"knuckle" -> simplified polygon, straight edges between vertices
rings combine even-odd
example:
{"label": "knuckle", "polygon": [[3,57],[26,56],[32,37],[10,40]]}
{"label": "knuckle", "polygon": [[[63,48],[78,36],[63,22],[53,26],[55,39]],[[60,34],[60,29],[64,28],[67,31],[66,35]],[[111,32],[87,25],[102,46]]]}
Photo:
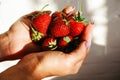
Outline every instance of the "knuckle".
{"label": "knuckle", "polygon": [[73,11],[74,9],[74,7],[72,6],[68,6],[62,11],[67,14]]}

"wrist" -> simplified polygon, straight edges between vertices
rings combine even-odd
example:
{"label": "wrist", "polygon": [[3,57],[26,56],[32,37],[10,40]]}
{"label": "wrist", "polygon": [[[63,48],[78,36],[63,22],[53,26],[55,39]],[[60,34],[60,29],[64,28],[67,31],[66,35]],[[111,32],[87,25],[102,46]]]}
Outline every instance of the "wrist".
{"label": "wrist", "polygon": [[1,43],[0,48],[0,62],[2,58],[5,57],[8,52],[8,51],[7,47],[9,43],[9,39],[7,31],[6,33],[0,34],[0,45]]}
{"label": "wrist", "polygon": [[12,80],[33,80],[32,77],[30,77],[25,69],[20,67],[21,66],[14,65],[16,66],[13,66],[6,70],[0,74],[0,80],[9,80],[7,79]]}

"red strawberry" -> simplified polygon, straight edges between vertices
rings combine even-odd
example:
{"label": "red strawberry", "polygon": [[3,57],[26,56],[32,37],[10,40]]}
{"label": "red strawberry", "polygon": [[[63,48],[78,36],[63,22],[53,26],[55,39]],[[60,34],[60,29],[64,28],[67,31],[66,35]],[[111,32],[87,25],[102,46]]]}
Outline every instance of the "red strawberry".
{"label": "red strawberry", "polygon": [[70,43],[73,39],[73,37],[71,36],[66,36],[64,37],[63,37],[59,40],[59,44],[58,42],[59,47],[63,48],[67,46],[69,42]]}
{"label": "red strawberry", "polygon": [[57,11],[53,13],[51,17],[52,18],[49,29],[50,32],[51,28],[54,24],[55,22],[56,24],[56,20],[59,18],[62,18],[62,12],[57,12]]}
{"label": "red strawberry", "polygon": [[56,37],[60,37],[67,36],[69,33],[69,27],[67,26],[67,22],[63,21],[66,20],[58,17],[53,23],[51,28],[51,32],[52,36]]}
{"label": "red strawberry", "polygon": [[74,37],[80,35],[83,30],[85,26],[85,23],[87,23],[87,20],[84,18],[82,18],[80,12],[78,12],[78,14],[74,16],[73,15],[73,20],[71,20],[70,24],[69,22],[70,30],[70,35]]}
{"label": "red strawberry", "polygon": [[37,40],[38,42],[41,38],[45,37],[47,30],[51,20],[51,15],[50,17],[49,13],[46,13],[42,12],[34,18],[33,19],[32,24],[33,28],[32,29],[33,35],[32,36],[32,40],[36,42]]}
{"label": "red strawberry", "polygon": [[80,35],[81,31],[82,32],[84,28],[84,23],[82,22],[71,21],[70,24],[70,35],[74,37]]}
{"label": "red strawberry", "polygon": [[57,40],[54,38],[50,37],[48,38],[47,38],[43,41],[42,46],[43,50],[55,50],[57,47]]}
{"label": "red strawberry", "polygon": [[41,14],[41,15],[37,17],[34,19],[33,18],[33,22],[32,22],[34,27],[38,32],[42,33],[46,33],[47,30],[51,20],[51,18],[49,14]]}

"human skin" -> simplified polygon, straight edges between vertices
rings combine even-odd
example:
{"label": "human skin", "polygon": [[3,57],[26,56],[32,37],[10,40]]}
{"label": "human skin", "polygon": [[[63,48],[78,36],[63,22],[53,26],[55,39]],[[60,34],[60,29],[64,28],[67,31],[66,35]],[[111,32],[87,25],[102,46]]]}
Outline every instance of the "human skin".
{"label": "human skin", "polygon": [[40,51],[40,47],[34,44],[31,39],[30,34],[30,28],[31,20],[27,17],[31,17],[29,16],[34,15],[38,13],[38,11],[34,11],[36,12],[33,12],[24,16],[23,16],[14,23],[12,24],[9,30],[2,34],[0,34],[0,61],[8,60],[17,59],[21,58],[25,55],[32,52]]}
{"label": "human skin", "polygon": [[[88,54],[90,48],[91,34],[93,26],[90,24],[89,24],[84,31],[83,34],[82,40],[83,40],[76,49],[68,54],[66,54],[60,51],[50,51],[38,52],[34,52],[29,54],[25,56],[15,65],[6,70],[0,74],[0,78],[2,78],[2,80],[7,80],[9,78],[9,80],[14,80],[12,79],[17,80],[22,79],[22,80],[26,79],[24,80],[37,80],[45,78],[51,76],[63,76],[67,75],[76,74],[80,69],[82,65]],[[17,75],[13,78],[11,74],[16,74],[19,73],[19,75]],[[5,75],[6,76],[9,77],[6,79]]]}
{"label": "human skin", "polygon": [[20,59],[20,61],[15,65],[0,73],[0,80],[39,80],[47,77],[54,76],[63,76],[67,75],[76,74],[80,69],[88,54],[90,48],[92,31],[93,27],[93,24],[89,23],[85,28],[82,35],[82,41],[77,48],[73,51],[67,54],[61,51],[47,51],[41,52],[40,50],[40,46],[35,45],[32,41],[30,35],[30,25],[31,21],[30,19],[31,15],[34,15],[38,13],[38,11],[31,13],[26,15],[22,17],[13,24],[8,31],[2,34],[0,34],[0,61],[2,61],[14,59]]}

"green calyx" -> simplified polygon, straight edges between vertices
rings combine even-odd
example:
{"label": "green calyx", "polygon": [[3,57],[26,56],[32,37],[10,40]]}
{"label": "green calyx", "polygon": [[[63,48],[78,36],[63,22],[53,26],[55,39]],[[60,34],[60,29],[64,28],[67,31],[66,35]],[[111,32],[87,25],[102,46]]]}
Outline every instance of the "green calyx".
{"label": "green calyx", "polygon": [[69,20],[68,22],[64,15],[63,13],[62,15],[63,23],[64,21],[67,26],[69,24]]}
{"label": "green calyx", "polygon": [[68,43],[72,40],[67,36],[62,39]]}
{"label": "green calyx", "polygon": [[77,21],[78,22],[83,22],[87,24],[88,22],[88,20],[87,19],[82,17],[82,5],[80,3],[80,11],[78,11],[78,15],[73,16],[73,19]]}
{"label": "green calyx", "polygon": [[49,43],[48,49],[49,48],[51,50],[55,50],[58,46],[57,45],[57,41],[55,40],[50,42]]}
{"label": "green calyx", "polygon": [[89,21],[85,18],[81,17],[81,15],[79,11],[78,10],[78,15],[73,16],[73,19],[78,22],[83,22],[87,24],[88,22]]}
{"label": "green calyx", "polygon": [[37,42],[41,40],[44,36],[44,34],[37,31],[31,26],[32,33],[31,36],[33,42]]}

